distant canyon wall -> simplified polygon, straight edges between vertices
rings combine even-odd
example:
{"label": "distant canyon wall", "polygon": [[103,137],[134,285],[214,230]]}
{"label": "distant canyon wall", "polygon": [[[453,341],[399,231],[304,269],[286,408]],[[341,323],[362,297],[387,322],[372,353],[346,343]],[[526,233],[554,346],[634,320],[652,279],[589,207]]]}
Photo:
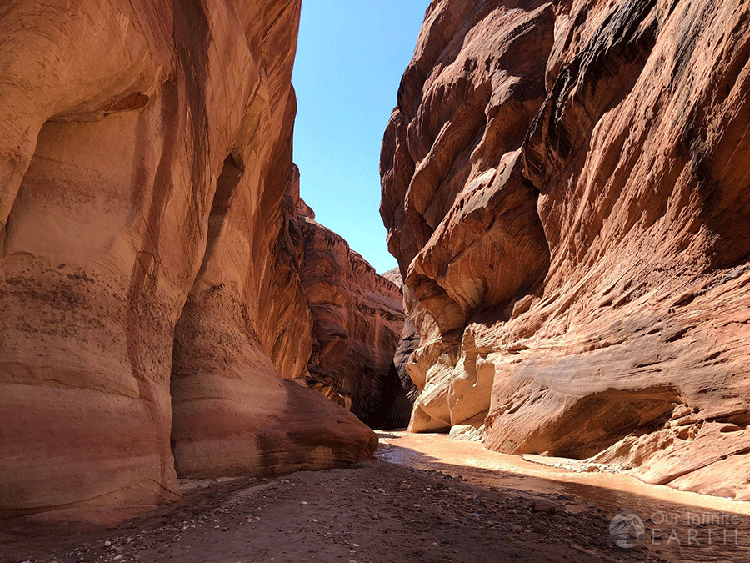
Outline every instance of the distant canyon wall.
{"label": "distant canyon wall", "polygon": [[405,72],[383,144],[381,213],[388,232],[389,251],[399,260],[408,319],[416,328],[420,343],[405,367],[420,391],[410,424],[413,431],[445,431],[482,438],[488,448],[510,453],[533,453],[591,459],[676,488],[750,500],[750,379],[746,373],[750,364],[750,158],[750,6],[739,0],[696,2],[685,0],[497,0],[479,3],[462,0],[434,0],[429,7],[413,60]]}
{"label": "distant canyon wall", "polygon": [[377,442],[376,435],[351,414],[303,385],[314,346],[313,320],[300,276],[300,250],[288,236],[298,190],[290,151],[296,103],[291,81],[301,0],[250,1],[214,0],[44,2],[21,1],[0,7],[0,69],[0,322],[0,517],[44,512],[59,518],[84,518],[102,522],[118,520],[179,497],[178,477],[206,477],[325,468],[371,456]]}
{"label": "distant canyon wall", "polygon": [[392,363],[404,324],[402,296],[398,286],[376,272],[360,255],[352,250],[343,238],[316,222],[314,212],[299,199],[293,238],[300,250],[300,275],[302,287],[308,301],[312,319],[312,352],[305,377],[307,384],[353,412],[358,418],[373,428],[404,428],[409,422],[412,405]]}

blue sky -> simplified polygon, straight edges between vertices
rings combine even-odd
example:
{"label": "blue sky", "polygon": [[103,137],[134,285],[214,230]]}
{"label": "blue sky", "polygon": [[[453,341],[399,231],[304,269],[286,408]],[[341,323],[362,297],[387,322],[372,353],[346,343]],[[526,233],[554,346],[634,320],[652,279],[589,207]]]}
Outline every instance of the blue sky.
{"label": "blue sky", "polygon": [[303,0],[301,23],[293,82],[298,95],[298,110],[294,138],[294,159],[300,168],[302,197],[315,211],[317,221],[341,235],[381,273],[396,266],[396,260],[387,252],[386,233],[379,215],[380,185],[378,168],[382,137],[396,100],[397,89],[403,72],[411,59],[429,0]]}

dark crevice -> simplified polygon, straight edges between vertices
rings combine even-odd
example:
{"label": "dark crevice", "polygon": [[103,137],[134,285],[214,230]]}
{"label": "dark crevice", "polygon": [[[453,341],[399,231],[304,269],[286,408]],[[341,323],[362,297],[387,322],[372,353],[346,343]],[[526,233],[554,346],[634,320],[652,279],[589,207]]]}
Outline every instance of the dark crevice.
{"label": "dark crevice", "polygon": [[220,235],[226,222],[228,212],[235,195],[237,187],[242,177],[243,172],[230,154],[225,160],[221,173],[218,179],[208,222],[207,241],[206,249],[202,263],[197,279],[202,278],[208,263],[215,252]]}
{"label": "dark crevice", "polygon": [[[656,5],[656,0],[628,0],[612,10],[595,35],[578,53],[572,61],[561,69],[547,98],[528,131],[524,144],[524,158],[529,176],[538,185],[545,185],[566,162],[570,161],[589,142],[591,126],[599,117],[618,104],[631,92],[656,42],[659,21],[655,18],[643,27]],[[570,96],[575,96],[578,106],[586,110],[577,122],[567,116],[566,110]],[[609,83],[615,76],[623,82],[614,89]]]}

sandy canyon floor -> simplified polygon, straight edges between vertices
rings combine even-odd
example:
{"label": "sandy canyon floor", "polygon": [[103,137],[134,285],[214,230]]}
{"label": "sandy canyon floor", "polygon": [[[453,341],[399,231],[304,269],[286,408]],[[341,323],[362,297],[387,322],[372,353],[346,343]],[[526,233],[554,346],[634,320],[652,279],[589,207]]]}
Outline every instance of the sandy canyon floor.
{"label": "sandy canyon floor", "polygon": [[[240,479],[206,483],[186,482],[184,499],[178,504],[107,530],[94,531],[21,521],[0,522],[0,562],[194,562],[199,563],[302,562],[386,563],[393,562],[598,562],[602,561],[743,562],[750,558],[750,505],[743,503],[676,492],[663,487],[650,487],[625,476],[571,472],[489,452],[476,443],[452,441],[443,436],[416,436],[400,433],[382,433],[376,459],[349,468],[323,472],[304,472],[273,479]],[[610,524],[619,512],[641,516],[646,529],[634,549],[616,546],[610,533]]]}

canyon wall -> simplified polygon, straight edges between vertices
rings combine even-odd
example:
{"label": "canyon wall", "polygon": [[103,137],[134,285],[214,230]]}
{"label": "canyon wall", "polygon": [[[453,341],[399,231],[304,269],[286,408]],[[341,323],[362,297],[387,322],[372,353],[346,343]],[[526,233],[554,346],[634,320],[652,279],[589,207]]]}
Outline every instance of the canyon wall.
{"label": "canyon wall", "polygon": [[295,176],[291,160],[291,137],[296,108],[291,79],[300,9],[300,0],[251,1],[215,0],[44,2],[21,0],[0,7],[0,69],[0,300],[0,517],[43,512],[62,518],[85,518],[104,522],[123,518],[179,496],[177,477],[205,477],[329,467],[369,456],[378,438],[352,415],[294,380],[304,377],[313,348],[313,323],[299,277],[299,252],[286,232],[293,215]]}
{"label": "canyon wall", "polygon": [[401,381],[393,370],[393,358],[400,340],[404,319],[401,293],[398,286],[377,273],[360,255],[351,250],[343,238],[316,222],[314,212],[299,199],[293,237],[301,254],[299,271],[303,290],[308,301],[312,319],[312,353],[308,365],[307,384],[348,409],[369,426],[375,428],[402,428],[408,425],[412,407]]}
{"label": "canyon wall", "polygon": [[409,427],[415,431],[445,431],[482,439],[488,448],[514,454],[532,453],[592,460],[635,475],[648,482],[750,501],[750,378],[750,308],[750,214],[750,63],[750,6],[739,0],[696,2],[688,0],[499,0],[477,3],[460,0],[436,0],[431,2],[413,59],[405,73],[383,144],[381,213],[388,231],[389,250],[398,260],[404,283],[405,307],[420,339],[405,368],[420,391]]}

